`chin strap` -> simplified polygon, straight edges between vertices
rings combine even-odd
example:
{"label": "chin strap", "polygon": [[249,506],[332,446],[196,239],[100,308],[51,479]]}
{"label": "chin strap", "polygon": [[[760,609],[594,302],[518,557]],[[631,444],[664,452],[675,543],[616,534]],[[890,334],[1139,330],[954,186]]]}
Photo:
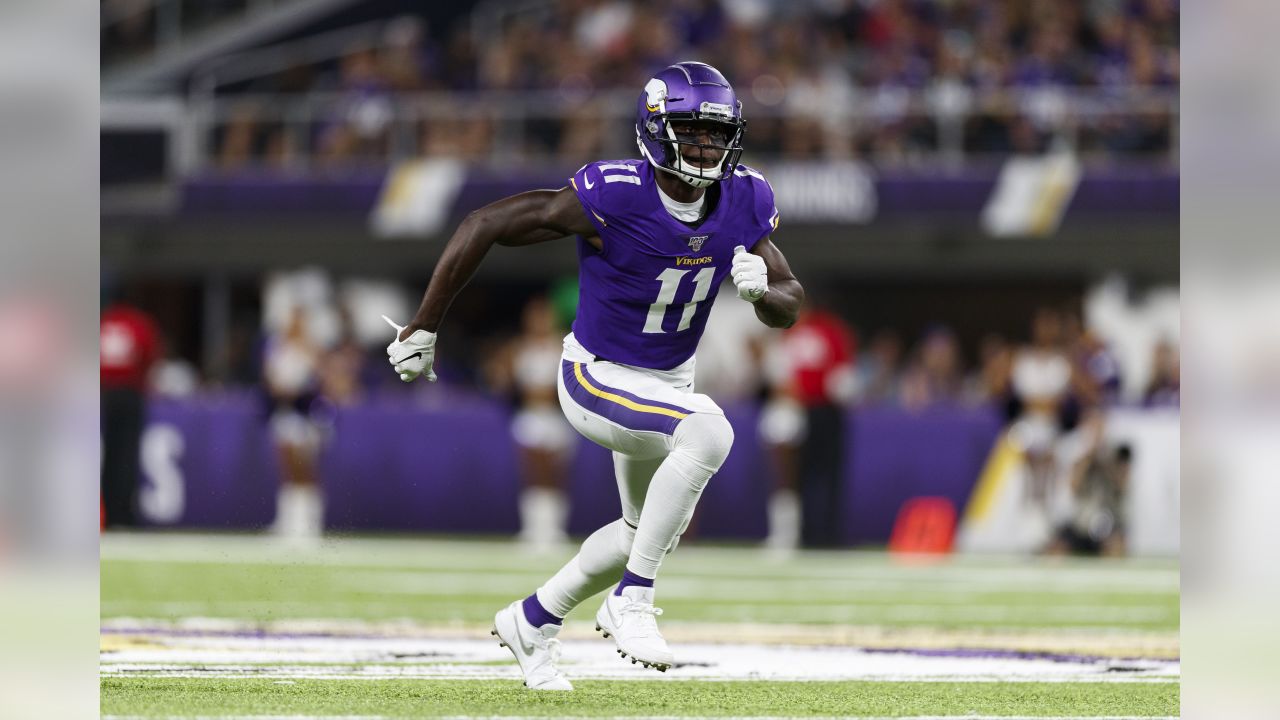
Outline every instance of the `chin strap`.
{"label": "chin strap", "polygon": [[706,188],[715,183],[717,180],[710,178],[697,178],[691,177],[682,173],[675,173],[682,180],[693,187],[698,188]]}
{"label": "chin strap", "polygon": [[[671,168],[655,160],[641,139],[639,130],[637,128],[637,145],[645,159],[654,167],[677,177],[692,187],[701,188],[709,187],[717,182],[729,153],[724,154],[717,165],[712,168],[695,168],[700,172],[691,172],[677,149],[675,161],[676,168]],[[712,177],[702,176],[706,172],[712,172]]]}

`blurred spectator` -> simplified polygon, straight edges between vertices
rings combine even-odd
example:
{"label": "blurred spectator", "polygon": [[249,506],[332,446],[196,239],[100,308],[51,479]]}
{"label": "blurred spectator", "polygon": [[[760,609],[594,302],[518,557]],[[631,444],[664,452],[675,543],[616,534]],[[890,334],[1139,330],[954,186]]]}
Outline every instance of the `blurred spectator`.
{"label": "blurred spectator", "polygon": [[607,128],[598,101],[588,101],[580,105],[578,109],[569,114],[564,124],[559,138],[558,155],[566,164],[570,164],[587,161],[592,158],[599,157],[603,150]]}
{"label": "blurred spectator", "polygon": [[371,49],[357,47],[351,49],[341,60],[337,88],[341,96],[337,107],[320,139],[320,155],[328,162],[356,159],[381,158],[386,149],[387,132],[392,120],[393,111],[390,100],[391,81],[387,78],[379,64],[377,54]]}
{"label": "blurred spectator", "polygon": [[1072,364],[1063,346],[1063,319],[1057,311],[1049,308],[1041,308],[1034,314],[1031,343],[1015,352],[1011,369],[1011,385],[1017,405],[1017,413],[1009,431],[1011,438],[1021,450],[1029,473],[1030,488],[1029,497],[1041,508],[1047,507],[1058,478],[1057,444],[1064,427],[1073,369]]}
{"label": "blurred spectator", "polygon": [[145,396],[149,374],[160,356],[161,338],[152,318],[143,311],[124,302],[115,302],[103,311],[100,322],[100,358],[102,455],[101,489],[106,527],[129,527],[136,524],[136,499],[140,468],[140,444],[146,412]]}
{"label": "blurred spectator", "polygon": [[[790,349],[785,340],[785,330],[765,329],[758,342],[759,374],[765,398],[758,421],[757,431],[769,457],[773,479],[766,508],[768,532],[764,545],[770,551],[784,555],[794,552],[801,545],[802,511],[800,492],[800,452],[806,437],[808,420],[806,409],[798,400]],[[762,328],[751,311],[751,319],[757,328]],[[708,331],[715,327],[709,323]]]}
{"label": "blurred spectator", "polygon": [[1031,343],[1019,349],[1014,355],[1010,374],[1012,390],[1020,404],[1020,411],[1012,431],[1023,450],[1034,454],[1048,452],[1059,432],[1062,414],[1071,388],[1072,364],[1062,344],[1063,322],[1060,313],[1049,308],[1040,308],[1035,314],[1032,325]]}
{"label": "blurred spectator", "polygon": [[712,307],[705,331],[696,353],[695,386],[698,392],[708,394],[716,398],[735,399],[758,398],[764,384],[763,371],[763,355],[770,341],[779,339],[781,333],[770,329],[759,321],[751,304],[732,299],[737,292],[726,280],[726,285],[720,290],[719,299]]}
{"label": "blurred spectator", "polygon": [[966,382],[966,396],[971,402],[978,403],[986,402],[1004,405],[1008,403],[1011,397],[1011,377],[1013,358],[1013,348],[1000,334],[988,334],[981,339],[979,346],[979,366]]}
{"label": "blurred spectator", "polygon": [[963,376],[958,342],[953,332],[945,326],[937,326],[927,331],[922,339],[914,360],[903,376],[901,394],[902,404],[909,408],[920,408],[932,405],[954,403],[961,399],[963,387]]}
{"label": "blurred spectator", "polygon": [[223,129],[222,141],[218,152],[218,164],[223,169],[235,169],[243,167],[251,163],[253,158],[261,154],[260,150],[257,146],[258,138],[258,109],[249,103],[242,103],[234,107]]}
{"label": "blurred spectator", "polygon": [[[1026,470],[1028,508],[1033,514],[1033,523],[1049,537],[1079,510],[1080,474],[1082,465],[1095,455],[1102,433],[1104,416],[1098,409],[1103,396],[1097,379],[1089,374],[1089,359],[1098,360],[1098,344],[1090,340],[1074,313],[1043,307],[1035,312],[1032,325],[1032,342],[1014,353],[1010,376],[1012,398],[1010,407],[1015,417],[1008,430],[1009,437],[1021,451]],[[1107,374],[1099,370],[1099,377],[1106,379]]]}
{"label": "blurred spectator", "polygon": [[802,540],[806,547],[828,547],[838,545],[841,540],[839,522],[842,486],[847,480],[844,466],[845,444],[844,406],[852,399],[855,388],[855,333],[840,317],[811,300],[794,326],[786,331],[783,342],[791,374],[790,387],[797,402],[805,408],[805,437],[799,456],[799,489],[803,505]]}
{"label": "blurred spectator", "polygon": [[414,91],[426,89],[433,85],[431,78],[437,71],[437,49],[427,43],[427,30],[425,21],[415,16],[405,15],[394,19],[388,23],[384,31],[383,43],[384,48],[379,58],[381,72],[394,91]]}
{"label": "blurred spectator", "polygon": [[149,389],[154,395],[164,397],[189,397],[195,394],[200,386],[200,375],[194,364],[177,354],[170,346],[169,342],[162,342],[161,358],[157,360],[149,375]]}
{"label": "blurred spectator", "polygon": [[1153,369],[1150,382],[1144,394],[1144,404],[1149,407],[1171,407],[1176,408],[1180,406],[1180,361],[1178,349],[1174,344],[1166,340],[1160,340],[1153,350]]}
{"label": "blurred spectator", "polygon": [[566,529],[569,510],[565,480],[577,437],[564,417],[559,405],[557,386],[564,332],[557,324],[554,307],[546,297],[536,296],[523,307],[521,333],[495,355],[489,374],[491,383],[497,390],[513,394],[518,405],[511,424],[511,433],[519,452],[523,484],[519,500],[520,540],[531,551],[541,553],[556,551],[568,541]]}
{"label": "blurred spectator", "polygon": [[319,538],[323,530],[323,500],[318,480],[317,459],[321,439],[319,429],[310,414],[317,394],[319,352],[308,333],[306,308],[295,304],[283,332],[268,339],[263,366],[263,382],[271,404],[270,429],[276,448],[282,477],[278,494],[276,517],[272,529],[275,534],[288,539],[303,540]]}
{"label": "blurred spectator", "polygon": [[317,368],[320,394],[327,402],[340,407],[357,405],[363,396],[362,376],[365,363],[365,351],[357,341],[349,312],[344,309],[339,309],[340,327],[338,342],[332,347],[328,348],[319,356]]}
{"label": "blurred spectator", "polygon": [[1098,334],[1092,330],[1084,330],[1079,336],[1075,344],[1077,360],[1085,378],[1097,391],[1097,398],[1104,405],[1111,405],[1119,401],[1122,387],[1122,377],[1119,361]]}
{"label": "blurred spectator", "polygon": [[104,63],[132,58],[154,48],[156,44],[155,34],[156,30],[154,1],[150,0],[103,0],[101,7],[102,27],[101,52]]}
{"label": "blurred spectator", "polygon": [[899,402],[900,397],[903,347],[901,337],[896,330],[888,329],[881,329],[874,334],[861,356],[857,365],[858,395],[860,402],[868,404],[887,404]]}
{"label": "blurred spectator", "polygon": [[773,552],[787,554],[799,548],[801,543],[802,509],[800,494],[800,452],[807,435],[807,411],[795,398],[795,390],[791,383],[792,373],[786,348],[780,343],[771,343],[765,352],[764,373],[768,387],[768,395],[759,417],[758,431],[771,461],[774,481],[766,506],[768,531],[764,546]]}

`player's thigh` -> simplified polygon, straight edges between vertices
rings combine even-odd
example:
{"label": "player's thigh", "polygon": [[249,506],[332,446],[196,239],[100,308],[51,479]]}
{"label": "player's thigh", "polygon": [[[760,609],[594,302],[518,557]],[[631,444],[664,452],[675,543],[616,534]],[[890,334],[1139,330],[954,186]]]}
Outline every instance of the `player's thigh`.
{"label": "player's thigh", "polygon": [[621,426],[607,416],[597,413],[591,405],[582,403],[570,393],[561,378],[558,390],[562,410],[570,425],[580,434],[595,443],[611,451],[646,457],[663,456],[666,451],[667,439],[660,433],[655,432],[643,433]]}
{"label": "player's thigh", "polygon": [[672,446],[672,437],[679,422],[707,403],[718,412],[709,398],[683,393],[649,374],[627,367],[603,362],[583,363],[564,360],[558,386],[562,407],[571,424],[586,437],[611,450],[639,459],[648,459],[665,456]]}

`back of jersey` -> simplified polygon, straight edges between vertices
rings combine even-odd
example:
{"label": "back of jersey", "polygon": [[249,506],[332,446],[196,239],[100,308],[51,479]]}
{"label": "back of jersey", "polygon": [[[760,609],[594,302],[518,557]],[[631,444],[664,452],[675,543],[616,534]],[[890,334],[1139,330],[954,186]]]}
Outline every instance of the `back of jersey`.
{"label": "back of jersey", "polygon": [[675,219],[663,207],[652,167],[643,160],[602,161],[584,166],[570,180],[603,245],[599,251],[579,237],[580,281],[579,311],[572,330],[580,343],[599,358],[624,364],[664,370],[673,368],[693,357],[718,288],[730,272],[734,246],[742,245],[749,250],[776,228],[778,220],[772,190],[761,174],[740,164],[731,178],[718,184],[718,202],[701,222],[691,226]]}

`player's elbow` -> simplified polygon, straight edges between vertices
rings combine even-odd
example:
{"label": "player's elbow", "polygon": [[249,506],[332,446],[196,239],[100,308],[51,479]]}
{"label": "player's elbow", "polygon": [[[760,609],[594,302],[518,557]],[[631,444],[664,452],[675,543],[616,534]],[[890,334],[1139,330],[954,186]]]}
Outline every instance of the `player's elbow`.
{"label": "player's elbow", "polygon": [[473,232],[484,229],[487,225],[492,225],[492,219],[487,207],[481,207],[470,212],[466,215],[460,224],[459,228],[465,228]]}
{"label": "player's elbow", "polygon": [[488,206],[471,211],[466,215],[458,227],[455,237],[463,239],[469,244],[479,243],[489,246],[493,245],[498,239],[501,233],[500,223]]}
{"label": "player's elbow", "polygon": [[805,296],[803,289],[798,282],[792,280],[787,282],[785,288],[778,288],[780,291],[785,291],[785,295],[781,292],[779,296],[785,296],[785,300],[779,307],[778,312],[771,317],[772,322],[766,323],[771,327],[782,329],[791,328],[797,322],[801,308],[804,302]]}

